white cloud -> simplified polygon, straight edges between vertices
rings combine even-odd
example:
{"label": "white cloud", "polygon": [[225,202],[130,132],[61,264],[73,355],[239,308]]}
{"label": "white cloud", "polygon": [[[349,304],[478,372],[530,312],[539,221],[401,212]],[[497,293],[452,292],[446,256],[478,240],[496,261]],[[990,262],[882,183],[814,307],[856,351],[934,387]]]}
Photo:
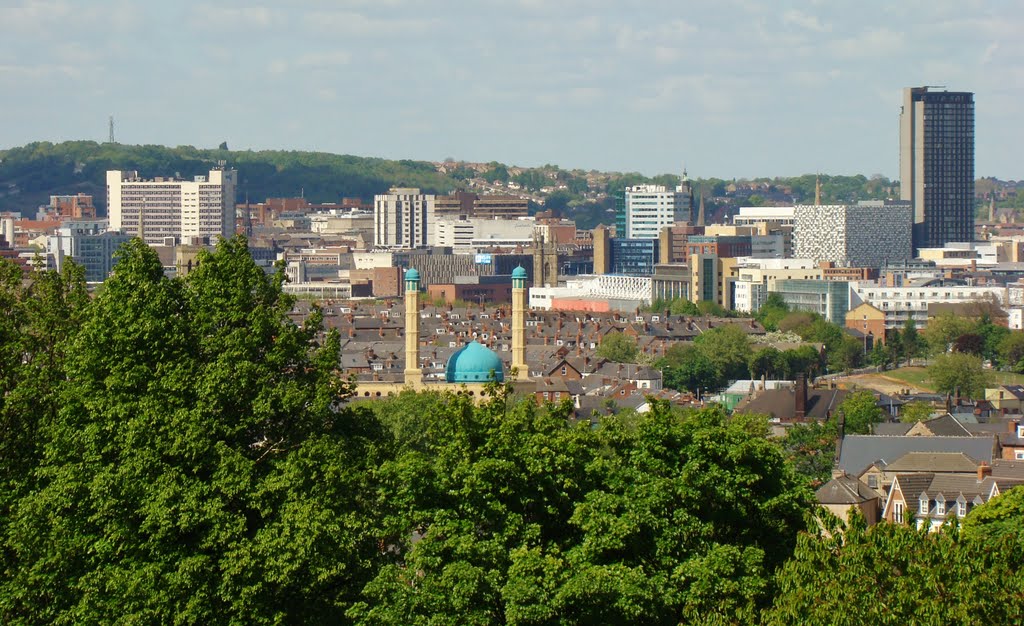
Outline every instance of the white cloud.
{"label": "white cloud", "polygon": [[827,48],[835,57],[848,60],[892,57],[902,52],[907,44],[906,33],[893,31],[885,27],[867,29],[854,36],[835,40],[829,43]]}
{"label": "white cloud", "polygon": [[351,58],[351,54],[343,50],[335,50],[320,52],[308,53],[301,56],[295,61],[295,66],[306,68],[327,68],[350,64]]}
{"label": "white cloud", "polygon": [[986,64],[990,63],[993,59],[999,47],[999,42],[993,42],[987,46],[983,53],[981,60],[981,64]]}
{"label": "white cloud", "polygon": [[194,10],[190,12],[191,23],[199,28],[216,30],[266,28],[282,22],[286,16],[285,12],[265,7],[227,7],[220,5],[201,5]]}
{"label": "white cloud", "polygon": [[303,21],[307,27],[321,32],[328,31],[334,34],[354,36],[383,37],[427,33],[441,25],[441,21],[437,18],[382,18],[372,17],[360,12],[342,11],[313,11],[303,16]]}
{"label": "white cloud", "polygon": [[791,9],[783,13],[782,20],[784,24],[798,26],[804,29],[820,33],[831,32],[831,25],[823,24],[817,16],[809,15],[795,9]]}

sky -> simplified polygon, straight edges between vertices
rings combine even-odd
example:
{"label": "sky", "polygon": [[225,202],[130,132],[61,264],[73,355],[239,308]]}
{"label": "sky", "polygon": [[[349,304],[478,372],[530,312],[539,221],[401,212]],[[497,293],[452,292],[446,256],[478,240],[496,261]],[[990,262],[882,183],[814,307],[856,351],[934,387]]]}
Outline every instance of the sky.
{"label": "sky", "polygon": [[293,0],[273,2],[109,0],[0,1],[0,148],[42,140],[107,139],[108,117],[113,115],[117,142],[214,147],[225,140],[231,149],[311,150],[399,159],[497,161],[514,165],[664,173],[686,169],[695,177],[793,176],[810,173],[898,176],[898,120],[903,86],[935,85],[976,94],[976,176],[1023,179],[1024,6],[1019,0],[785,1],[721,0]]}

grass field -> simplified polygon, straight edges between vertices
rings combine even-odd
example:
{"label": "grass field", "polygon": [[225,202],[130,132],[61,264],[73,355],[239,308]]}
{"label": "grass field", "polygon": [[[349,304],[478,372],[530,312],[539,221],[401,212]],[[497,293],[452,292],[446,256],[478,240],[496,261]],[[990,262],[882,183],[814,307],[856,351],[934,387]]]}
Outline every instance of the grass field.
{"label": "grass field", "polygon": [[[883,373],[885,377],[899,380],[922,389],[934,390],[926,368],[920,367],[903,367]],[[987,370],[989,385],[1024,385],[1024,375],[1015,373],[992,370]]]}

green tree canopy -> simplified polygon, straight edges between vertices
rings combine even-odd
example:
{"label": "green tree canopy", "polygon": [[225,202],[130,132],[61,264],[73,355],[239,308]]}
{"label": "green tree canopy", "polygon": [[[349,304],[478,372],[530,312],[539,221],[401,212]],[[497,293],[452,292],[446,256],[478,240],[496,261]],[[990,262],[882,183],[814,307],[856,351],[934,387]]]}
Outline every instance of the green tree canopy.
{"label": "green tree canopy", "polygon": [[655,364],[663,373],[663,385],[668,388],[691,392],[695,394],[702,390],[706,392],[718,389],[724,384],[722,375],[714,361],[709,358],[705,352],[691,344],[677,344],[666,350],[666,355]]}
{"label": "green tree canopy", "polygon": [[872,391],[866,390],[859,390],[851,393],[839,404],[838,410],[842,412],[845,418],[845,432],[855,434],[868,434],[873,424],[881,422],[886,419],[885,411],[877,406],[877,400]]}
{"label": "green tree canopy", "polygon": [[906,423],[911,423],[923,421],[930,419],[935,410],[929,403],[921,401],[912,401],[903,405],[900,410],[900,421]]}
{"label": "green tree canopy", "polygon": [[372,417],[354,415],[337,407],[348,391],[336,374],[339,339],[333,332],[318,342],[319,316],[300,329],[286,318],[292,302],[280,292],[281,276],[269,280],[248,254],[244,239],[220,243],[186,279],[167,280],[157,254],[138,239],[124,245],[113,275],[89,308],[67,351],[67,379],[59,391],[60,410],[42,440],[44,452],[32,490],[14,504],[6,546],[16,557],[0,587],[0,612],[7,623],[28,616],[32,622],[65,623],[139,622],[246,623],[337,620],[369,578],[370,565],[382,558],[368,505],[367,463],[373,458],[369,442],[379,440]]}
{"label": "green tree canopy", "polygon": [[620,331],[612,331],[604,335],[595,353],[597,357],[607,359],[614,362],[625,363],[635,363],[639,353],[637,343],[635,338]]}
{"label": "green tree canopy", "polygon": [[749,373],[748,364],[752,348],[749,337],[739,324],[730,323],[714,327],[695,338],[694,343],[714,364],[727,380],[742,379]]}
{"label": "green tree canopy", "polygon": [[1019,373],[1024,371],[1024,332],[1020,331],[1013,331],[1005,335],[1000,341],[997,348],[1000,361],[1003,365]]}
{"label": "green tree canopy", "polygon": [[776,292],[770,292],[767,297],[765,303],[761,305],[754,318],[769,332],[779,330],[779,322],[789,314],[790,310],[780,294]]}
{"label": "green tree canopy", "polygon": [[860,516],[844,531],[829,535],[801,534],[794,556],[777,576],[779,593],[772,608],[764,616],[764,624],[827,624],[849,626],[869,623],[895,626],[905,624],[1001,624],[1018,623],[1024,615],[1024,604],[1020,600],[1024,585],[1019,558],[1020,543],[997,545],[963,538],[955,529],[934,533],[899,524],[883,523],[867,528]]}
{"label": "green tree canopy", "polygon": [[939,393],[954,394],[958,391],[962,395],[969,398],[981,398],[988,383],[988,376],[983,367],[981,357],[972,354],[960,352],[938,354],[928,368],[928,374],[935,388]]}
{"label": "green tree canopy", "polygon": [[932,354],[938,354],[948,351],[958,338],[973,331],[976,325],[975,320],[950,313],[945,313],[936,316],[930,320],[927,326],[922,333]]}

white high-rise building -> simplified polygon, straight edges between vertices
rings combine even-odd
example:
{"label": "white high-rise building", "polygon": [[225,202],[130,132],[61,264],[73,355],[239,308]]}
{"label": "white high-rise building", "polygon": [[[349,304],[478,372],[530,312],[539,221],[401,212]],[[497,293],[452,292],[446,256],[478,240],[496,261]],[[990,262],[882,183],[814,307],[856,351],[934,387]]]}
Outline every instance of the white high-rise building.
{"label": "white high-rise building", "polygon": [[677,218],[677,192],[660,185],[639,185],[625,188],[624,197],[625,219],[625,238],[657,239],[664,227],[673,225]]}
{"label": "white high-rise building", "polygon": [[418,188],[391,188],[388,193],[376,195],[374,201],[374,245],[378,247],[407,249],[427,247],[433,239],[435,212],[434,214],[435,196],[430,194],[422,194]]}
{"label": "white high-rise building", "polygon": [[195,176],[192,180],[170,177],[140,178],[137,171],[107,171],[107,201],[110,230],[134,236],[142,236],[147,243],[162,244],[170,237],[179,242],[192,237],[229,238],[235,234],[235,199],[237,183],[237,170],[214,169],[206,176]]}

